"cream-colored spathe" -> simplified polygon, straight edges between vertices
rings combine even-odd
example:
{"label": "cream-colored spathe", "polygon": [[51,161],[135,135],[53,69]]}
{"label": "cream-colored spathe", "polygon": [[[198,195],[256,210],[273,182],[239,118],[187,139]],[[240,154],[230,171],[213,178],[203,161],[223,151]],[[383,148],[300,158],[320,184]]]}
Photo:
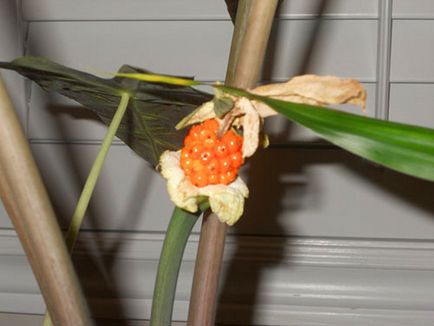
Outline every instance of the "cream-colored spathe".
{"label": "cream-colored spathe", "polygon": [[179,207],[193,213],[198,211],[199,200],[204,196],[208,198],[211,210],[217,215],[220,221],[232,226],[241,217],[244,207],[244,199],[248,197],[248,189],[243,180],[239,177],[233,182],[228,185],[218,184],[220,185],[210,185],[203,187],[197,187],[192,184],[185,175],[180,165],[180,151],[165,151],[160,158],[160,167],[162,175],[167,181],[168,191],[172,201]]}
{"label": "cream-colored spathe", "polygon": [[[242,215],[244,206],[244,200],[248,195],[248,188],[240,177],[228,185],[211,185],[204,187],[196,187],[188,180],[180,166],[180,151],[176,152],[165,151],[159,160],[162,174],[167,180],[169,194],[173,202],[178,206],[190,212],[198,212],[198,202],[201,196],[208,196],[211,210],[218,215],[219,219],[229,225],[233,225]],[[360,83],[354,80],[328,76],[305,75],[295,77],[285,83],[271,84],[258,87],[249,91],[255,94],[292,102],[316,105],[341,104],[347,103],[358,105],[365,109],[366,92]],[[181,128],[196,123],[200,123],[208,119],[216,118],[220,125],[220,133],[225,133],[230,127],[243,128],[243,141],[242,154],[244,158],[252,156],[258,148],[263,118],[278,114],[262,102],[250,100],[246,98],[230,96],[234,102],[233,108],[219,120],[216,116],[213,101],[206,102],[185,118],[176,127]]]}

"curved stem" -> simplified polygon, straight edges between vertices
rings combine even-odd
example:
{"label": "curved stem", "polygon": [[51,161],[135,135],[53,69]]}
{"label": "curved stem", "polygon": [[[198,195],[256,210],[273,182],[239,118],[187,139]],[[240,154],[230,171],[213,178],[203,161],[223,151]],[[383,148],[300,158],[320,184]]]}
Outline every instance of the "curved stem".
{"label": "curved stem", "polygon": [[48,308],[52,314],[53,320],[57,325],[72,326],[84,326],[92,325],[89,312],[74,269],[63,239],[54,211],[28,143],[3,82],[0,75],[0,140],[0,165],[1,169],[0,184],[0,198],[3,202],[18,235]]}
{"label": "curved stem", "polygon": [[176,206],[173,212],[171,220],[168,227],[160,257],[154,290],[150,326],[171,326],[171,321],[174,301],[178,276],[183,255],[188,239],[192,229],[201,213],[201,210],[197,213],[190,213]]}
{"label": "curved stem", "polygon": [[[66,235],[66,245],[69,252],[71,253],[77,240],[78,234],[93,192],[100,174],[112,142],[117,131],[128,106],[130,95],[127,93],[122,93],[120,102],[118,107],[109,126],[100,149],[94,162],[83,189],[72,217],[70,225]],[[51,326],[52,324],[49,314],[47,312],[44,317],[43,326]]]}
{"label": "curved stem", "polygon": [[[278,4],[278,0],[239,0],[237,14],[225,84],[241,88],[250,88],[255,86],[260,73],[276,9]],[[210,214],[204,217],[201,231],[191,294],[188,321],[188,326],[210,326],[214,324],[217,302],[217,293],[226,232],[226,225],[220,222],[214,214]]]}

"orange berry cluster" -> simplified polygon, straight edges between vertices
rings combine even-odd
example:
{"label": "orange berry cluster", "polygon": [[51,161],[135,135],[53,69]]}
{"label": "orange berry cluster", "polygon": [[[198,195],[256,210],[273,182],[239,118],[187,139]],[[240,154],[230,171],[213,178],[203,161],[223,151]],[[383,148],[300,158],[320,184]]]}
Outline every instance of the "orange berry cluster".
{"label": "orange berry cluster", "polygon": [[212,184],[228,184],[235,180],[237,176],[239,168],[243,164],[242,149],[243,138],[230,130],[225,133],[221,138],[216,137],[219,128],[219,124],[215,119],[205,120],[202,124],[193,126],[185,138],[184,142],[184,146],[181,151],[181,155],[180,164],[185,174],[196,187],[203,187]]}

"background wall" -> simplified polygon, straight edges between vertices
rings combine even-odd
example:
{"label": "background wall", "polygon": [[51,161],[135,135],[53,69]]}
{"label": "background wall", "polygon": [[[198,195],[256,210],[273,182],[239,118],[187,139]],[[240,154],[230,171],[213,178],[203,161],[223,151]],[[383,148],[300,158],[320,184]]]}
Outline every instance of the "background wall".
{"label": "background wall", "polygon": [[[434,323],[434,217],[433,184],[398,174],[372,164],[320,141],[310,132],[278,118],[271,118],[266,127],[271,136],[272,146],[251,159],[244,172],[251,191],[243,219],[230,231],[227,243],[218,317],[221,324],[302,325],[426,325]],[[262,77],[263,82],[286,80],[293,75],[305,73],[331,74],[360,80],[368,90],[367,114],[374,117],[434,127],[434,2],[427,0],[289,0],[283,2],[274,28]],[[90,72],[116,71],[124,62],[162,73],[194,76],[201,81],[223,80],[229,52],[232,26],[223,1],[208,0],[114,1],[21,0],[0,3],[0,39],[5,46],[0,47],[0,60],[5,61],[23,54],[46,56],[57,62]],[[77,267],[95,316],[106,320],[101,325],[109,325],[107,319],[148,319],[156,268],[166,226],[172,210],[162,178],[119,141],[115,141],[92,202],[75,256]],[[92,116],[73,102],[46,92],[10,73],[3,72],[62,225],[66,226],[106,128]],[[0,313],[0,322],[33,318],[18,314],[42,314],[44,306],[38,289],[6,213],[0,207]],[[174,315],[175,320],[186,320],[198,235],[194,233],[187,249],[180,277]],[[355,107],[339,108],[361,114]]]}

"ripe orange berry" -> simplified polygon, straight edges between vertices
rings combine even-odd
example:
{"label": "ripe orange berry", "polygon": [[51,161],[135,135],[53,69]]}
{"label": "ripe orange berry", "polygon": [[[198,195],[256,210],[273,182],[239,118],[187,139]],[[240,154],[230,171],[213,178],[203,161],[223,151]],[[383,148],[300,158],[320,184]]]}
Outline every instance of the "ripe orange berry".
{"label": "ripe orange berry", "polygon": [[194,173],[199,172],[203,170],[204,170],[205,166],[202,163],[200,159],[194,159],[196,160],[192,160],[191,167]]}
{"label": "ripe orange berry", "polygon": [[181,154],[181,160],[184,159],[190,158],[190,155],[186,147],[184,147],[183,149],[182,147]]}
{"label": "ripe orange berry", "polygon": [[218,141],[216,136],[214,134],[214,137],[209,137],[204,140],[203,143],[205,147],[213,149],[217,143]]}
{"label": "ripe orange berry", "polygon": [[185,159],[181,159],[180,163],[182,168],[185,170],[186,169],[191,169],[193,165],[193,160],[191,158],[187,158]]}
{"label": "ripe orange berry", "polygon": [[236,179],[239,167],[243,164],[242,149],[243,138],[232,131],[228,131],[222,138],[217,138],[217,133],[220,126],[216,119],[207,120],[203,123],[192,127],[184,140],[184,147],[181,151],[180,165],[186,175],[195,186],[199,187],[203,187],[210,184],[228,184]]}
{"label": "ripe orange berry", "polygon": [[217,133],[219,126],[219,124],[217,120],[213,119],[208,119],[210,120],[206,120],[203,124],[203,127],[214,132],[215,133]]}
{"label": "ripe orange berry", "polygon": [[208,150],[204,150],[200,155],[200,158],[204,164],[206,164],[212,160],[214,156],[214,153],[212,151]]}
{"label": "ripe orange berry", "polygon": [[201,144],[197,142],[193,142],[189,147],[188,145],[187,150],[191,158],[195,158],[195,159],[199,158],[203,150],[204,146]]}
{"label": "ripe orange berry", "polygon": [[219,171],[219,160],[217,159],[212,159],[206,166],[207,171],[211,174],[217,174]]}
{"label": "ripe orange berry", "polygon": [[209,184],[218,184],[219,182],[219,175],[217,174],[209,174],[208,176],[208,180]]}
{"label": "ripe orange berry", "polygon": [[199,139],[199,135],[202,128],[200,125],[194,125],[190,130],[188,134],[189,137],[190,135],[192,140],[197,140]]}
{"label": "ripe orange berry", "polygon": [[232,166],[237,169],[243,164],[243,158],[241,152],[235,152],[230,155],[230,158],[232,162]]}
{"label": "ripe orange berry", "polygon": [[215,150],[216,154],[216,156],[220,158],[224,157],[228,155],[228,150],[227,146],[223,143],[220,142],[220,144],[218,144]]}
{"label": "ripe orange berry", "polygon": [[214,139],[216,138],[216,134],[211,130],[203,128],[199,132],[199,139],[203,141],[207,140],[208,139]]}
{"label": "ripe orange berry", "polygon": [[234,153],[240,150],[240,149],[242,145],[242,137],[239,136],[234,133],[234,132],[230,130],[222,137],[222,141],[226,146],[227,148],[230,153]]}
{"label": "ripe orange berry", "polygon": [[235,180],[236,176],[236,174],[235,170],[229,170],[224,173],[220,174],[219,178],[220,183],[227,185],[228,184]]}
{"label": "ripe orange berry", "polygon": [[221,172],[226,172],[232,169],[232,161],[230,157],[224,157],[219,159],[219,167]]}
{"label": "ripe orange berry", "polygon": [[208,177],[206,173],[204,172],[200,172],[196,173],[191,176],[191,180],[194,185],[198,187],[203,187],[207,185],[208,183]]}
{"label": "ripe orange berry", "polygon": [[184,173],[186,176],[190,176],[192,175],[194,171],[193,172],[192,168],[183,168]]}

